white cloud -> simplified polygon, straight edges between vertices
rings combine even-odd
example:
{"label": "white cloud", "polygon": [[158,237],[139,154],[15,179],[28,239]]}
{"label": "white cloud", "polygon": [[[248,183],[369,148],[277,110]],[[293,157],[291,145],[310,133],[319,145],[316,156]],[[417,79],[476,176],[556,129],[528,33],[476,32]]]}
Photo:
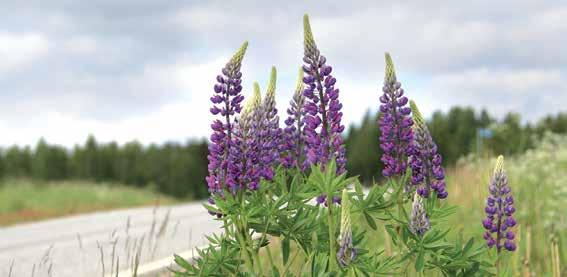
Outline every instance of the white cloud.
{"label": "white cloud", "polygon": [[27,33],[23,34],[17,33],[0,33],[0,72],[17,70],[29,65],[38,59],[46,55],[49,48],[49,40],[44,36],[37,33]]}
{"label": "white cloud", "polygon": [[96,38],[88,36],[76,36],[69,39],[65,42],[65,46],[71,54],[77,54],[82,55],[93,54],[98,48],[98,44]]}
{"label": "white cloud", "polygon": [[[182,141],[190,137],[207,137],[211,117],[208,110],[215,76],[228,58],[222,57],[203,64],[194,64],[184,61],[170,65],[149,65],[136,80],[153,87],[156,94],[165,89],[183,92],[182,100],[164,105],[154,111],[144,114],[139,114],[133,117],[127,117],[121,120],[106,121],[80,117],[72,109],[68,111],[54,110],[43,112],[38,108],[33,119],[25,125],[15,129],[0,121],[0,133],[10,135],[0,137],[0,145],[21,144],[27,144],[34,145],[40,137],[44,137],[48,142],[53,142],[65,145],[71,145],[84,142],[89,134],[93,134],[101,141],[115,141],[122,143],[134,140],[138,140],[144,143],[160,143],[167,140]],[[66,97],[69,107],[82,103],[88,105],[88,98],[75,99],[72,97]]]}
{"label": "white cloud", "polygon": [[557,103],[566,103],[567,97],[563,92],[567,90],[567,85],[564,81],[565,77],[559,69],[508,69],[474,68],[463,72],[434,75],[415,97],[417,100],[429,102],[425,111],[430,114],[434,109],[446,110],[454,105],[481,107],[487,108],[489,112],[500,117],[509,112],[518,112],[522,114],[523,119],[533,121],[542,116],[560,111],[565,108]]}

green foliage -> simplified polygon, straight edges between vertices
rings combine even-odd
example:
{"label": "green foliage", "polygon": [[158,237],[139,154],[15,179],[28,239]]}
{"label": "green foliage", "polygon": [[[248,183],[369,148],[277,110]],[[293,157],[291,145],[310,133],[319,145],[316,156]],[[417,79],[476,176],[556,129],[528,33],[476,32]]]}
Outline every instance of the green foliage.
{"label": "green foliage", "polygon": [[[207,249],[199,251],[200,256],[192,265],[177,256],[176,261],[184,270],[176,272],[177,276],[200,276],[210,274],[224,274],[240,276],[260,275],[269,276],[331,276],[351,274],[365,276],[388,275],[411,272],[438,273],[450,276],[490,276],[492,264],[485,257],[486,249],[483,243],[476,243],[472,238],[465,242],[461,239],[451,243],[448,239],[449,229],[443,228],[444,219],[455,212],[455,208],[440,204],[433,198],[429,199],[427,207],[433,228],[422,237],[412,234],[409,230],[406,209],[411,204],[404,200],[400,212],[396,212],[396,201],[403,192],[401,184],[393,181],[383,185],[375,185],[365,194],[357,178],[335,175],[335,166],[332,162],[323,170],[319,167],[313,167],[308,177],[295,170],[285,170],[279,167],[273,182],[262,182],[258,191],[239,191],[235,194],[226,191],[223,197],[214,196],[215,206],[205,205],[208,210],[224,215],[219,219],[224,222],[223,235],[214,235]],[[358,256],[343,267],[337,264],[336,255],[338,247],[336,239],[340,225],[340,208],[327,197],[327,207],[314,204],[313,199],[319,195],[336,195],[344,188],[350,188],[350,193],[342,195],[353,205],[349,210],[353,218],[365,218],[367,224],[352,224],[353,242]],[[377,230],[377,226],[384,226],[399,251],[386,257],[383,249],[370,246],[367,241],[367,227]],[[295,275],[290,275],[289,268],[298,254],[306,258],[298,273],[294,268]],[[277,250],[270,246],[276,238],[281,242],[281,260],[272,260],[271,251]],[[261,267],[262,263],[259,254],[262,248],[269,254],[270,265],[267,271]],[[292,252],[291,244],[299,246]]]}
{"label": "green foliage", "polygon": [[152,187],[163,193],[181,198],[201,199],[207,195],[207,188],[202,184],[207,173],[207,143],[203,141],[189,141],[185,144],[170,143],[145,146],[136,141],[130,142],[120,146],[114,142],[108,143],[99,143],[93,136],[89,136],[84,145],[76,145],[72,151],[61,146],[49,144],[41,138],[33,150],[28,147],[22,148],[16,146],[0,151],[0,177],[13,178],[32,178],[36,181],[56,181],[81,179],[101,183],[119,183],[139,187]]}
{"label": "green foliage", "polygon": [[35,179],[44,180],[60,180],[68,177],[68,172],[67,168],[68,164],[68,157],[65,148],[58,146],[48,146],[44,139],[40,139],[35,149],[34,156],[31,165],[31,174]]}
{"label": "green foliage", "polygon": [[[455,212],[455,208],[447,205],[442,205],[434,198],[429,199],[426,206],[433,228],[422,237],[415,235],[409,231],[407,209],[411,206],[401,187],[401,183],[392,180],[386,184],[373,186],[366,194],[356,177],[336,176],[335,166],[332,162],[324,168],[314,166],[306,176],[294,169],[290,170],[278,168],[273,182],[263,181],[258,191],[237,191],[235,195],[225,190],[224,197],[214,196],[215,205],[204,205],[209,211],[224,215],[218,219],[224,221],[223,234],[213,236],[207,249],[199,251],[200,256],[192,265],[177,256],[175,262],[184,269],[176,272],[176,276],[200,276],[206,273],[242,276],[342,276],[346,275],[361,276],[389,275],[416,272],[427,274],[444,274],[448,276],[490,276],[492,264],[485,257],[486,249],[483,243],[478,243],[472,240],[451,242],[448,236],[450,229],[443,227],[444,220]],[[349,209],[352,218],[365,218],[362,222],[352,223],[353,244],[357,254],[345,267],[337,264],[337,257],[341,210],[341,206],[332,203],[331,196],[337,196],[344,187],[350,191],[342,196],[352,205]],[[389,255],[384,255],[384,249],[375,247],[368,243],[368,229],[385,228],[398,251]],[[297,255],[306,257],[300,273],[291,267]],[[314,204],[314,198],[322,194],[327,195],[327,207]],[[260,251],[268,252],[269,268],[263,267],[265,259],[260,258]],[[274,260],[271,251],[279,251],[282,260]],[[220,269],[221,261],[225,261],[228,268]],[[279,247],[270,247],[276,241],[280,241]]]}

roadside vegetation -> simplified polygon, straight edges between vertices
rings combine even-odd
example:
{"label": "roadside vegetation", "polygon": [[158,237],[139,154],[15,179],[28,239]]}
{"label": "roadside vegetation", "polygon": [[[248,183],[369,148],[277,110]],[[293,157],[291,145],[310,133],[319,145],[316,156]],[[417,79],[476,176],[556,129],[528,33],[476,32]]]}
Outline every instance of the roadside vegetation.
{"label": "roadside vegetation", "polygon": [[177,200],[153,191],[149,188],[141,189],[117,184],[103,183],[95,184],[91,182],[79,181],[42,182],[20,179],[13,179],[0,183],[0,226],[4,226],[24,222],[89,212],[148,205],[176,203]]}
{"label": "roadside vegetation", "polygon": [[[509,183],[514,192],[517,205],[516,219],[519,223],[516,234],[518,249],[509,258],[511,276],[554,276],[553,272],[567,274],[565,266],[567,262],[567,215],[565,211],[567,204],[567,136],[548,133],[534,149],[507,159],[506,166],[509,177]],[[459,237],[472,237],[482,242],[483,230],[478,227],[484,214],[485,199],[488,194],[488,184],[495,162],[493,158],[470,155],[459,159],[456,166],[447,170],[447,188],[450,195],[448,202],[459,207],[453,216],[449,217],[443,225],[451,228],[450,237],[455,239]],[[364,218],[356,218],[353,226],[364,226],[367,233],[366,249],[377,249],[385,252],[387,257],[393,255],[397,249],[391,242],[390,237],[382,225],[376,231],[368,227]],[[304,254],[293,244],[290,256],[297,255],[292,264],[290,271],[297,275],[302,268],[305,260]],[[281,241],[275,238],[271,243],[273,259],[278,262],[283,260],[280,254]],[[271,264],[267,258],[263,258],[263,265],[267,267]],[[285,265],[277,262],[278,270],[284,270]],[[416,272],[409,272],[412,276]]]}

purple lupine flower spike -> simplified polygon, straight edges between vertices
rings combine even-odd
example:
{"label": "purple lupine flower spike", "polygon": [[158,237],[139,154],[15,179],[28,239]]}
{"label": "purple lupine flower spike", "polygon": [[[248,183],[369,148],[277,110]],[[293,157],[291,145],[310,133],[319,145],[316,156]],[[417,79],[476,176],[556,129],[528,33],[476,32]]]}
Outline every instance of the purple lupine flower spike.
{"label": "purple lupine flower spike", "polygon": [[305,112],[304,107],[305,97],[303,93],[304,86],[303,81],[303,70],[299,69],[299,76],[296,89],[292,99],[290,102],[290,106],[287,110],[288,117],[284,122],[286,126],[283,135],[284,138],[281,143],[281,150],[284,154],[281,162],[284,167],[289,168],[302,166],[301,165],[305,156],[304,153],[305,138],[303,130],[304,126],[304,120]]}
{"label": "purple lupine flower spike", "polygon": [[[410,100],[410,106],[412,111],[414,124],[413,127],[413,139],[410,145],[410,155],[409,162],[412,172],[411,184],[416,187],[417,193],[425,198],[429,197],[431,190],[435,191],[438,198],[443,199],[449,195],[446,189],[444,171],[442,165],[442,157],[437,151],[437,146],[433,140],[422,116],[414,102]],[[406,191],[412,191],[414,190],[406,186]]]}
{"label": "purple lupine flower spike", "polygon": [[279,150],[282,138],[282,131],[279,125],[279,117],[275,102],[276,82],[277,75],[275,67],[272,67],[271,74],[267,90],[261,106],[262,112],[262,118],[261,123],[262,127],[259,131],[259,135],[261,140],[261,161],[263,166],[261,174],[264,179],[268,180],[272,180],[274,173],[273,167],[279,160],[280,155]]}
{"label": "purple lupine flower spike", "polygon": [[234,195],[237,188],[242,189],[246,188],[252,190],[256,190],[259,184],[260,172],[259,150],[257,136],[257,129],[254,128],[252,123],[254,119],[253,116],[255,111],[261,107],[261,98],[259,86],[255,82],[253,96],[248,100],[239,118],[237,118],[233,133],[233,144],[230,150],[229,157],[229,172],[235,179],[238,186],[232,187]]}
{"label": "purple lupine flower spike", "polygon": [[305,84],[304,94],[306,101],[304,106],[305,110],[305,126],[304,130],[306,137],[306,159],[302,167],[307,168],[311,165],[320,165],[323,169],[331,159],[335,159],[337,167],[337,174],[343,174],[346,170],[345,166],[346,162],[345,147],[341,133],[344,131],[344,127],[341,123],[343,113],[341,112],[342,106],[338,98],[339,94],[339,89],[335,87],[336,79],[331,75],[332,67],[327,65],[325,57],[321,55],[316,45],[312,34],[308,16],[304,15],[304,64],[302,68],[305,73],[303,80]]}
{"label": "purple lupine flower spike", "polygon": [[483,237],[486,241],[488,246],[492,247],[496,246],[497,251],[499,254],[502,248],[510,251],[515,251],[516,247],[514,240],[515,236],[512,228],[517,224],[512,214],[515,212],[514,201],[508,181],[507,176],[503,168],[503,156],[499,156],[496,163],[494,173],[490,182],[489,189],[490,194],[487,198],[485,210],[487,216],[483,221],[483,226],[486,230]]}
{"label": "purple lupine flower spike", "polygon": [[410,216],[409,227],[410,231],[414,234],[418,236],[423,236],[430,228],[430,223],[425,209],[423,203],[422,197],[416,192],[414,195],[412,206],[412,211]]}
{"label": "purple lupine flower spike", "polygon": [[212,114],[219,117],[212,122],[211,127],[213,132],[210,138],[211,142],[209,148],[208,161],[209,159],[208,170],[209,174],[206,178],[210,194],[218,193],[222,194],[223,189],[236,186],[235,177],[229,173],[230,161],[228,158],[232,142],[232,137],[234,122],[234,115],[241,113],[241,103],[244,98],[240,93],[242,89],[241,82],[242,75],[240,71],[242,60],[246,51],[248,43],[246,41],[230,60],[222,70],[222,75],[218,75],[216,79],[217,83],[214,87],[214,93],[210,100],[214,104],[210,110]]}
{"label": "purple lupine flower spike", "polygon": [[411,109],[407,106],[408,98],[404,96],[404,91],[401,87],[401,84],[396,80],[396,76],[392,60],[387,52],[385,55],[386,64],[383,94],[380,98],[381,103],[380,108],[381,116],[379,122],[381,134],[380,137],[380,146],[383,151],[383,155],[381,160],[384,164],[384,168],[382,172],[383,176],[388,177],[399,176],[405,173],[407,166],[407,157],[409,153],[409,146],[412,139],[412,128],[413,122],[410,117]]}

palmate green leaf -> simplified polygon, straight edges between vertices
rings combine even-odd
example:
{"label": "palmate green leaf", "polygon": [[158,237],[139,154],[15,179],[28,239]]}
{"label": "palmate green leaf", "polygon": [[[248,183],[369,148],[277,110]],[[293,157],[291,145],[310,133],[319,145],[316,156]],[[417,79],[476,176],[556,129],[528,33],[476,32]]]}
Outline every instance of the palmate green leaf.
{"label": "palmate green leaf", "polygon": [[432,259],[428,262],[434,267],[436,267],[448,276],[481,276],[492,275],[490,271],[494,263],[489,263],[480,259],[481,256],[486,249],[483,243],[476,247],[473,239],[469,239],[465,245],[464,245],[457,239],[454,246],[443,248],[433,251],[434,250],[428,252],[432,255]]}
{"label": "palmate green leaf", "polygon": [[441,233],[439,230],[433,229],[428,232],[427,232],[423,238],[423,243],[426,244],[432,243],[442,239],[449,233],[451,229],[450,228]]}
{"label": "palmate green leaf", "polygon": [[[196,249],[198,257],[193,260],[193,264],[191,264],[179,257],[175,257],[176,263],[180,264],[180,267],[186,271],[182,272],[179,271],[175,272],[176,276],[225,276],[229,273],[238,271],[238,267],[242,262],[238,257],[238,248],[232,241],[224,239],[220,243],[219,245],[211,245],[204,249]],[[210,237],[214,240],[218,240],[216,238]],[[188,263],[190,267],[186,269]]]}
{"label": "palmate green leaf", "polygon": [[459,207],[455,206],[451,206],[446,204],[442,204],[441,207],[434,207],[430,212],[430,218],[431,222],[434,226],[437,222],[444,222],[447,218],[448,217],[456,213]]}
{"label": "palmate green leaf", "polygon": [[370,266],[369,271],[372,272],[373,276],[396,276],[396,270],[399,268],[400,260],[393,256],[387,257],[382,257],[383,251],[377,253],[370,262]]}

